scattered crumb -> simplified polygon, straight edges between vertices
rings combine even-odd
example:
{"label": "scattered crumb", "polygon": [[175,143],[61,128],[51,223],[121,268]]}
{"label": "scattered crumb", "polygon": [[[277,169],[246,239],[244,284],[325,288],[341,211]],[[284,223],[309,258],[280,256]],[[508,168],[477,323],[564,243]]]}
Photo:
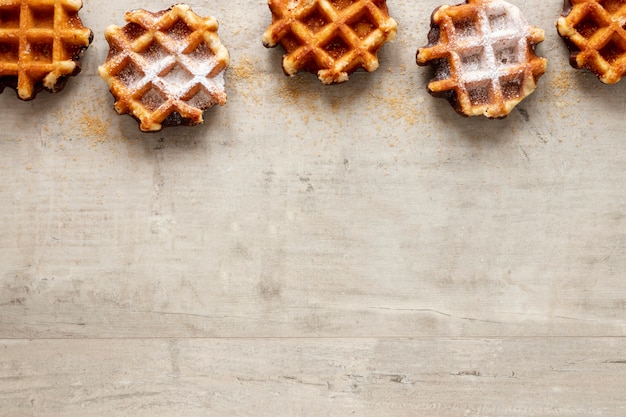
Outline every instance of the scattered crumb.
{"label": "scattered crumb", "polygon": [[250,80],[255,72],[255,69],[252,61],[248,57],[244,57],[239,60],[237,64],[230,67],[230,70],[238,80],[245,79]]}
{"label": "scattered crumb", "polygon": [[86,137],[96,138],[96,142],[104,142],[107,136],[109,127],[103,120],[88,113],[84,113],[78,120],[80,124],[81,133]]}
{"label": "scattered crumb", "polygon": [[551,86],[554,91],[555,96],[560,97],[564,96],[566,93],[570,91],[572,83],[571,78],[570,72],[562,70],[552,76],[550,80]]}

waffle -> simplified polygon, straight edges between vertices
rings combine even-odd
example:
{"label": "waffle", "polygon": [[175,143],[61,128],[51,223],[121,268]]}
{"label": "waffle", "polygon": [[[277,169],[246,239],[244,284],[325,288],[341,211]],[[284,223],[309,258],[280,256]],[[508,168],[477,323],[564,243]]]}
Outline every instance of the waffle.
{"label": "waffle", "polygon": [[191,10],[189,6],[180,4],[154,14],[143,9],[126,12],[125,18],[128,23],[125,27],[109,26],[104,33],[110,47],[108,56],[104,64],[99,67],[99,74],[108,84],[115,99],[115,110],[120,114],[129,114],[138,120],[142,131],[158,131],[167,126],[196,125],[203,122],[203,111],[215,104],[223,105],[226,101],[224,72],[229,63],[229,53],[221,43],[217,34],[218,22],[214,17],[200,17]]}
{"label": "waffle", "polygon": [[544,39],[544,30],[529,26],[518,8],[502,0],[469,0],[465,3],[453,6],[444,5],[434,11],[431,18],[431,29],[428,35],[428,45],[418,50],[417,65],[432,65],[435,75],[428,85],[428,90],[433,96],[447,98],[456,111],[465,116],[483,115],[489,118],[501,118],[507,116],[516,105],[535,90],[538,78],[545,73],[547,61],[535,55],[534,47]]}
{"label": "waffle", "polygon": [[603,83],[610,84],[618,82],[626,73],[626,31],[624,27],[626,22],[626,1],[621,0],[606,0],[602,1],[594,0],[566,0],[562,14],[557,22],[557,30],[570,49],[570,62],[572,66],[579,69],[584,68],[593,72]]}
{"label": "waffle", "polygon": [[45,90],[57,92],[63,89],[69,77],[78,74],[81,70],[79,59],[83,52],[90,44],[93,38],[92,31],[84,27],[77,13],[82,6],[82,0],[0,0],[0,94],[7,87],[15,89],[19,98],[23,100],[32,100],[39,91]]}
{"label": "waffle", "polygon": [[360,68],[370,72],[376,70],[379,66],[377,52],[385,42],[393,40],[396,35],[397,23],[389,17],[385,0],[269,0],[268,4],[272,14],[272,23],[263,35],[263,44],[267,47],[275,47],[279,42],[286,51],[282,64],[285,74],[291,76],[300,71],[307,71],[318,75],[323,84],[340,83],[348,80],[350,74]]}

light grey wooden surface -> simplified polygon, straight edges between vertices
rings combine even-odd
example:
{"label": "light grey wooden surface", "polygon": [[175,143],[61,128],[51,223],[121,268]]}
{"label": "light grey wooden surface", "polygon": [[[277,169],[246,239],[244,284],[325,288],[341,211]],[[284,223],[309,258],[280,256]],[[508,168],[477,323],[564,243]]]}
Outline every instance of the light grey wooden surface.
{"label": "light grey wooden surface", "polygon": [[537,91],[505,120],[466,119],[456,115],[448,104],[425,93],[430,72],[415,65],[415,50],[425,43],[430,14],[439,1],[387,1],[399,28],[398,39],[381,50],[381,68],[373,74],[355,73],[347,84],[327,87],[308,74],[286,79],[280,68],[281,51],[262,48],[260,38],[271,17],[264,1],[191,1],[195,12],[217,16],[221,23],[220,35],[231,54],[227,106],[207,111],[205,126],[141,134],[134,119],[114,114],[110,95],[95,71],[109,51],[101,33],[108,24],[123,24],[123,11],[138,7],[163,10],[170,2],[87,1],[80,15],[97,36],[84,58],[84,71],[57,95],[42,93],[31,103],[18,102],[10,89],[0,96],[0,223],[0,416],[345,416],[626,416],[626,203],[625,84],[602,86],[592,75],[569,69],[566,50],[553,27],[562,2],[516,1],[530,22],[546,30],[546,41],[537,49],[550,63]]}
{"label": "light grey wooden surface", "polygon": [[2,372],[16,376],[2,378],[0,396],[5,416],[94,416],[111,415],[154,416],[200,416],[213,415],[244,416],[419,416],[624,416],[624,356],[618,354],[623,341],[609,338],[559,338],[469,339],[293,338],[271,339],[157,339],[62,340],[6,341],[0,348],[4,356]]}

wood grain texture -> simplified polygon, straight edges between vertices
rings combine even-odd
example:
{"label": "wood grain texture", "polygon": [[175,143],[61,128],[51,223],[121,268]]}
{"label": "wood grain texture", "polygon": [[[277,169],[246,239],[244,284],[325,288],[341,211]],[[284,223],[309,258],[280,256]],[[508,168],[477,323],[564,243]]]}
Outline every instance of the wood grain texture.
{"label": "wood grain texture", "polygon": [[323,87],[310,73],[287,79],[280,70],[281,51],[262,48],[260,37],[271,19],[265,1],[235,0],[191,3],[196,12],[218,17],[222,42],[232,53],[227,79],[228,104],[207,112],[204,126],[143,135],[130,117],[116,115],[106,85],[95,72],[109,50],[101,34],[108,24],[123,24],[123,11],[138,7],[167,8],[170,2],[86,2],[81,17],[97,36],[84,59],[84,71],[59,94],[40,94],[34,102],[18,103],[10,90],[0,96],[0,309],[0,416],[181,415],[350,415],[515,416],[586,415],[620,416],[625,414],[623,366],[626,337],[626,217],[625,84],[602,86],[593,75],[569,68],[566,49],[553,28],[561,4],[515,1],[532,24],[546,29],[546,40],[537,51],[550,62],[537,90],[504,121],[460,118],[444,100],[431,98],[425,91],[430,72],[415,65],[415,50],[426,42],[429,17],[439,1],[387,1],[399,28],[397,40],[381,49],[379,70],[372,74],[355,73],[347,84]]}
{"label": "wood grain texture", "polygon": [[[403,29],[398,41],[383,48],[381,69],[373,74],[356,73],[350,83],[323,87],[313,76],[283,77],[278,53],[253,46],[268,12],[262,3],[247,26],[236,25],[232,9],[214,7],[222,22],[221,35],[233,54],[227,107],[209,110],[206,126],[147,135],[139,132],[134,119],[114,115],[106,86],[94,71],[108,47],[97,39],[86,59],[85,72],[61,94],[18,105],[8,92],[0,97],[5,109],[0,118],[7,128],[1,143],[2,199],[0,337],[269,336],[442,336],[570,335],[621,336],[626,328],[624,271],[626,242],[624,150],[623,85],[603,87],[591,76],[568,69],[560,39],[549,39],[542,48],[554,69],[543,78],[541,88],[505,120],[465,119],[455,114],[446,103],[423,94],[429,72],[416,66],[410,56],[425,39],[424,20],[428,7],[401,2],[394,6]],[[85,19],[98,34],[105,24],[97,5],[86,4]],[[529,19],[548,28],[546,5],[528,8]],[[556,77],[566,78],[568,82],[550,82]]]}
{"label": "wood grain texture", "polygon": [[380,417],[389,416],[621,416],[626,412],[624,368],[626,347],[622,338],[460,339],[291,339],[200,339],[5,341],[0,343],[0,416],[100,416],[106,414],[121,416],[218,416],[289,416],[300,415],[321,416],[352,415]]}

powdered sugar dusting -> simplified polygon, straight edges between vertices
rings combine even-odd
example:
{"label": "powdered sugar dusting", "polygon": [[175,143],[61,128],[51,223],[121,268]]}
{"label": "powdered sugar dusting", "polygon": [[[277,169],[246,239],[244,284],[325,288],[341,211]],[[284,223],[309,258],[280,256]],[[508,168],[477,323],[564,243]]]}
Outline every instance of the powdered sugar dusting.
{"label": "powdered sugar dusting", "polygon": [[139,68],[131,61],[115,76],[125,85],[132,86],[143,77],[143,74]]}
{"label": "powdered sugar dusting", "polygon": [[466,36],[458,40],[464,52],[458,58],[462,64],[458,75],[460,83],[469,84],[490,80],[496,89],[499,85],[499,78],[510,70],[510,66],[520,62],[524,60],[526,38],[529,33],[529,26],[517,7],[499,0],[493,0],[486,3],[486,7],[478,13],[477,22],[471,22],[477,26],[471,30],[465,29],[464,34],[474,32],[475,36],[470,37]]}
{"label": "powdered sugar dusting", "polygon": [[[200,53],[182,53],[187,46],[178,42],[174,44],[159,45],[155,42],[142,53],[134,53],[129,63],[117,76],[121,82],[136,90],[141,90],[146,84],[152,84],[173,100],[180,100],[192,89],[200,84],[212,95],[225,94],[225,85],[223,71],[214,76],[210,75],[218,63],[216,58],[204,43],[199,44]],[[140,65],[133,64],[133,60],[142,63],[143,73],[137,69]],[[203,59],[198,59],[202,55]]]}
{"label": "powdered sugar dusting", "polygon": [[109,25],[105,34],[111,47],[107,60],[99,69],[99,73],[109,84],[116,99],[115,107],[119,114],[130,113],[140,121],[140,128],[144,131],[159,131],[162,127],[182,124],[189,126],[202,123],[202,112],[214,104],[226,104],[226,93],[223,73],[229,63],[229,52],[221,43],[217,34],[218,22],[214,17],[201,17],[195,14],[188,5],[178,4],[165,11],[152,13],[142,9],[127,12],[126,19],[129,23],[123,28]]}
{"label": "powdered sugar dusting", "polygon": [[159,107],[165,102],[165,98],[163,96],[159,91],[152,87],[147,93],[143,95],[140,101],[147,108],[152,111],[156,110]]}
{"label": "powdered sugar dusting", "polygon": [[442,6],[434,10],[427,45],[418,50],[417,65],[430,65],[435,68],[435,77],[428,83],[428,90],[433,95],[447,98],[458,112],[467,116],[483,115],[490,118],[505,117],[523,99],[535,90],[537,79],[546,71],[546,60],[534,54],[534,46],[544,40],[544,31],[528,24],[518,8],[502,0],[467,0],[463,3],[453,6]]}

